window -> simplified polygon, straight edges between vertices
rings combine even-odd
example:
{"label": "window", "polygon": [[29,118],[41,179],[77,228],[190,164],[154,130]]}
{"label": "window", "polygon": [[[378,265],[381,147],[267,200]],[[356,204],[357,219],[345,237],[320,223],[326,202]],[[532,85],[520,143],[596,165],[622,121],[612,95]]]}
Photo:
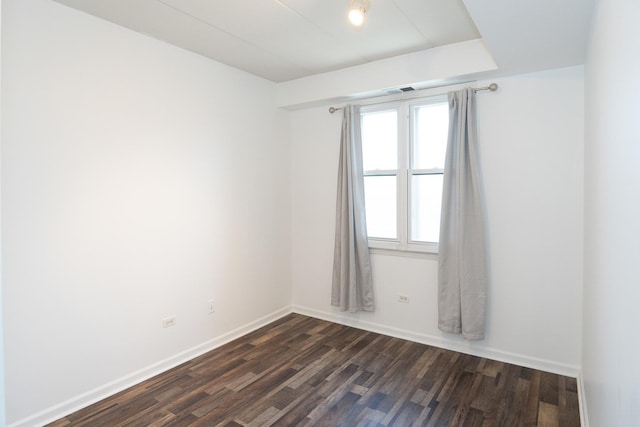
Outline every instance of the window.
{"label": "window", "polygon": [[370,247],[425,252],[437,252],[438,244],[443,178],[448,129],[448,102],[446,97],[439,96],[420,100],[405,101],[372,106],[362,106],[361,111],[363,161],[367,226]]}

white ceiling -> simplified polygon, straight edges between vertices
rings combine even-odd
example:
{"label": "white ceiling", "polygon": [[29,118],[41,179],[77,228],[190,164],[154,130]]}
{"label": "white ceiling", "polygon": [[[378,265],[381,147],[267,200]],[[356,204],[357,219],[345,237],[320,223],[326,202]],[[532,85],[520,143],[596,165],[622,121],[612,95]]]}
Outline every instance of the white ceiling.
{"label": "white ceiling", "polygon": [[358,29],[352,27],[347,21],[348,0],[56,0],[62,3],[159,39],[211,58],[275,82],[280,82],[366,63],[376,60],[478,38],[478,33],[461,0],[371,0],[364,25]]}
{"label": "white ceiling", "polygon": [[509,74],[542,70],[584,64],[594,2],[593,0],[463,0],[466,6],[499,68],[501,74]]}
{"label": "white ceiling", "polygon": [[416,52],[426,52],[433,48],[481,38],[501,72],[523,72],[581,64],[584,60],[593,0],[371,0],[363,27],[356,29],[349,25],[346,15],[350,0],[54,0],[64,4],[278,83],[331,72]]}

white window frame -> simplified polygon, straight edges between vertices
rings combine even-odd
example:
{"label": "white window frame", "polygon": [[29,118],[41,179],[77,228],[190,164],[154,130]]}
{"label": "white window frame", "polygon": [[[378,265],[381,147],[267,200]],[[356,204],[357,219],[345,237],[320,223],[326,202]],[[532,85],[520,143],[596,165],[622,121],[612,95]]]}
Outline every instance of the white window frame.
{"label": "white window frame", "polygon": [[428,242],[414,241],[410,240],[411,232],[411,190],[412,176],[426,174],[443,174],[445,169],[411,169],[411,154],[412,142],[416,133],[415,129],[414,110],[425,105],[447,102],[447,95],[437,95],[433,96],[361,106],[361,114],[392,110],[397,110],[398,126],[398,149],[397,170],[384,170],[364,171],[364,176],[385,176],[396,175],[396,194],[397,224],[396,239],[369,237],[369,247],[373,249],[438,254],[438,242]]}

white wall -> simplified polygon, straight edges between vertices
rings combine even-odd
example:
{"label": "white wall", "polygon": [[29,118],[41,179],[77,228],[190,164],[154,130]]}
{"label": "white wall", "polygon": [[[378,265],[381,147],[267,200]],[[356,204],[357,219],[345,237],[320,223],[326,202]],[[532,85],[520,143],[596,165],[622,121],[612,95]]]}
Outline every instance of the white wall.
{"label": "white wall", "polygon": [[[290,303],[290,216],[288,127],[286,114],[275,109],[275,85],[47,0],[5,0],[3,5],[2,74],[2,233],[7,416],[10,423],[44,412],[25,425],[109,391],[126,379],[135,380],[151,366],[161,368],[220,336],[287,310]],[[177,315],[177,326],[161,329],[162,317]],[[216,299],[217,314],[207,315],[208,298]]]}
{"label": "white wall", "polygon": [[[441,333],[437,328],[437,266],[435,260],[374,254],[372,258],[377,307],[375,313],[345,314],[330,306],[330,296],[335,196],[341,114],[328,114],[326,106],[291,112],[293,199],[292,273],[294,310],[451,348],[575,375],[580,366],[580,354],[582,263],[583,159],[583,67],[573,67],[498,79],[499,92],[478,94],[478,119],[480,148],[487,204],[490,251],[490,304],[487,336],[483,342],[467,343],[458,337]],[[410,295],[409,305],[397,302],[397,293]]]}
{"label": "white wall", "polygon": [[595,11],[586,71],[585,220],[585,284],[584,289],[583,376],[586,393],[589,422],[592,426],[625,426],[638,425],[638,408],[640,404],[640,348],[638,328],[640,324],[640,191],[640,73],[640,30],[637,19],[640,14],[640,3],[623,0],[598,1]]}
{"label": "white wall", "polygon": [[314,106],[324,102],[335,102],[339,100],[387,95],[387,90],[408,86],[423,89],[426,81],[431,87],[442,81],[468,81],[473,74],[497,69],[496,64],[482,39],[476,39],[447,45],[412,53],[379,60],[334,71],[310,76],[277,84],[277,106],[290,109],[296,109]]}
{"label": "white wall", "polygon": [[[2,299],[2,262],[1,255],[2,251],[1,228],[0,231],[0,425],[5,425],[5,390],[4,385],[5,381],[4,368],[4,335]],[[2,0],[0,0],[0,46],[2,45],[1,40],[2,28],[1,24],[2,10]],[[1,159],[1,132],[2,124],[0,119],[0,159]],[[1,97],[1,87],[0,90],[0,116],[2,111],[1,104],[2,104]],[[0,48],[0,82],[1,80],[1,59],[2,57]],[[1,196],[0,198],[0,224],[1,222]],[[1,180],[1,161],[0,161],[0,182]]]}

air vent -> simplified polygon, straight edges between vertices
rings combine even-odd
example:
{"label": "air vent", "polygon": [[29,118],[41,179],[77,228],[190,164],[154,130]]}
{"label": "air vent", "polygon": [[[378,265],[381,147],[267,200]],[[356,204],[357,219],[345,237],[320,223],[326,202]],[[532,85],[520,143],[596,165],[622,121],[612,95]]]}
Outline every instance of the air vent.
{"label": "air vent", "polygon": [[407,87],[400,88],[401,91],[404,92],[414,91],[415,89],[413,87],[409,86]]}

